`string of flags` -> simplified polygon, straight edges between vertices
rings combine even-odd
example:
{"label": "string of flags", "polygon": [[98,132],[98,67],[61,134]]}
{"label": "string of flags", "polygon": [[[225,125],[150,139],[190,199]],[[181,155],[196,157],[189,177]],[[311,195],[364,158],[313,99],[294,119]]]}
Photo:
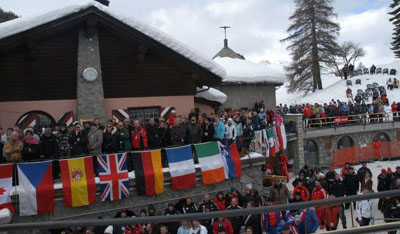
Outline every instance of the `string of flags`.
{"label": "string of flags", "polygon": [[[41,214],[52,213],[55,207],[54,196],[54,189],[52,167],[52,161],[45,161],[41,162],[20,163],[16,166],[19,184],[16,189],[19,196],[19,216],[28,216]],[[96,180],[93,165],[93,156],[59,160],[64,200],[65,207],[77,207],[90,205],[96,202]],[[240,179],[242,168],[239,154],[235,141],[229,148],[218,142],[209,142],[194,145],[195,151],[198,158],[201,170],[203,184],[207,185],[221,182],[227,179]],[[129,197],[129,176],[127,168],[127,153],[97,155],[99,180],[100,184],[100,201],[113,201]],[[164,193],[164,175],[162,169],[161,150],[135,152],[129,156],[133,158],[136,189],[138,195],[150,196]],[[192,149],[191,145],[165,149],[171,178],[172,190],[186,189],[196,186],[196,175]],[[0,165],[0,209],[8,208],[14,214],[14,209],[10,195],[12,190],[13,164]]]}
{"label": "string of flags", "polygon": [[257,131],[254,131],[254,136],[252,140],[252,146],[254,151],[262,154],[267,157],[271,157],[270,156],[274,157],[276,153],[287,148],[287,139],[286,134],[285,127],[283,123],[281,123],[269,128]]}

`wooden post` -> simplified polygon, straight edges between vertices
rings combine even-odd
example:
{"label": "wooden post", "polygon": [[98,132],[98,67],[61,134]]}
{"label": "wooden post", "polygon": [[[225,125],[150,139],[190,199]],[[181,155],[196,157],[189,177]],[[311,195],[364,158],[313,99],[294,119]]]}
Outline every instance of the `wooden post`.
{"label": "wooden post", "polygon": [[351,215],[352,227],[354,228],[355,227],[354,223],[353,210],[353,202],[350,202],[350,209]]}

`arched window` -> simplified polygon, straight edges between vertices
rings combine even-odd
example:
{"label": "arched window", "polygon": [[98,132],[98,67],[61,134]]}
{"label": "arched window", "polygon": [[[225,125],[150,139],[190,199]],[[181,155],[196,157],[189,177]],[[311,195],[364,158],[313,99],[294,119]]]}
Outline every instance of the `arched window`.
{"label": "arched window", "polygon": [[339,141],[337,145],[337,149],[342,149],[354,146],[354,141],[348,136],[343,136]]}
{"label": "arched window", "polygon": [[373,140],[376,139],[377,139],[382,142],[388,142],[390,141],[390,137],[385,133],[383,132],[381,132],[376,135],[375,136]]}
{"label": "arched window", "polygon": [[304,148],[304,154],[305,164],[309,166],[309,167],[313,167],[317,166],[319,162],[318,151],[318,146],[315,141],[311,140],[307,140],[306,144]]}
{"label": "arched window", "polygon": [[20,129],[24,129],[30,127],[36,130],[40,130],[40,129],[49,127],[53,129],[54,129],[56,123],[53,117],[49,114],[45,112],[41,111],[31,111],[22,115],[18,120],[16,124],[16,126],[20,126]]}

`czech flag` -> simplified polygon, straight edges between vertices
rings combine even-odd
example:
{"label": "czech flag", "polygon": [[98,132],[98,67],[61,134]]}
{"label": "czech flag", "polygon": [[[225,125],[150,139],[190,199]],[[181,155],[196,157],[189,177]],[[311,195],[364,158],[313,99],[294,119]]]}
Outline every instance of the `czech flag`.
{"label": "czech flag", "polygon": [[138,195],[144,195],[149,196],[163,193],[164,189],[164,177],[162,169],[161,156],[161,150],[156,150],[154,151],[149,151],[133,153],[133,159],[135,175],[136,186]]}
{"label": "czech flag", "polygon": [[93,168],[93,157],[89,157],[79,158],[64,160],[59,160],[60,166],[63,186],[64,202],[65,206],[70,207],[74,207],[85,206],[95,202],[96,200],[96,189],[95,178]]}
{"label": "czech flag", "polygon": [[12,190],[13,167],[13,165],[12,164],[8,164],[6,165],[1,165],[0,168],[0,209],[4,209],[5,208],[9,209],[11,213],[14,213],[14,209],[10,195]]}
{"label": "czech flag", "polygon": [[165,149],[167,157],[171,176],[172,184],[172,189],[177,190],[189,188],[196,186],[196,178],[195,167],[193,159],[192,147],[189,145],[187,146],[179,147],[175,148]]}
{"label": "czech flag", "polygon": [[19,195],[19,199],[20,215],[25,216],[50,213],[54,211],[54,190],[52,170],[52,161],[46,161],[44,162],[26,163],[18,164],[18,169],[19,187],[18,191]]}

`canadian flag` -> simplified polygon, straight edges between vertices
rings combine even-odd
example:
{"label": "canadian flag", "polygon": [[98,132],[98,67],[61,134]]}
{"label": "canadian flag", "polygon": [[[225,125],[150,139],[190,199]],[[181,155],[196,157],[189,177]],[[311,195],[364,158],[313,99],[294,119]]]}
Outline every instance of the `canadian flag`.
{"label": "canadian flag", "polygon": [[10,195],[12,190],[13,166],[12,164],[7,164],[5,165],[1,165],[0,168],[0,210],[5,208],[9,209],[12,213],[14,213],[14,209]]}

